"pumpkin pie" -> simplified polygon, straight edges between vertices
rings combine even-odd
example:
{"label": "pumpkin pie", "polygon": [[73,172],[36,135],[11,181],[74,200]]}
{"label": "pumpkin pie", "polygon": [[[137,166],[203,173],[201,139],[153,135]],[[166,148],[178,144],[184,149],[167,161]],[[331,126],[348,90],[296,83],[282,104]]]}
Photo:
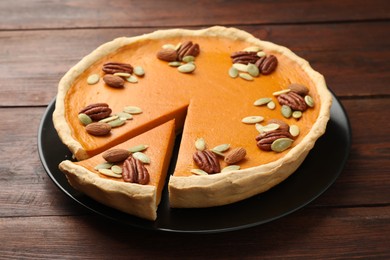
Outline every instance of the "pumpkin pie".
{"label": "pumpkin pie", "polygon": [[[331,95],[326,86],[323,76],[311,68],[309,63],[286,48],[270,42],[260,40],[241,30],[216,26],[200,30],[188,30],[180,29],[162,30],[140,36],[118,38],[99,47],[68,71],[59,83],[56,106],[53,116],[54,125],[61,139],[79,161],[62,163],[60,169],[66,173],[73,186],[99,201],[118,209],[149,219],[156,219],[150,210],[145,215],[134,197],[144,192],[157,199],[151,204],[156,205],[165,181],[166,167],[171,155],[172,137],[168,128],[182,134],[174,173],[168,181],[170,207],[190,208],[218,206],[236,202],[266,191],[284,180],[298,168],[317,140],[325,131],[330,115]],[[145,152],[152,162],[158,162],[164,167],[155,167],[142,163],[148,170],[150,181],[142,184],[115,178],[108,178],[92,167],[101,159],[103,154],[117,146],[127,147],[134,143],[142,143],[140,137],[149,146]],[[132,160],[132,167],[140,160],[131,154],[125,160]],[[111,186],[108,182],[119,184]],[[126,202],[127,196],[131,204]]]}

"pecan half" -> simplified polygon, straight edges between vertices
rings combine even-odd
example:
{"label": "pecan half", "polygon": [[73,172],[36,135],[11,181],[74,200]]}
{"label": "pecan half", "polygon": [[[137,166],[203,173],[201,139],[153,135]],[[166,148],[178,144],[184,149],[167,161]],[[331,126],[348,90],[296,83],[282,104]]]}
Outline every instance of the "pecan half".
{"label": "pecan half", "polygon": [[123,166],[123,171],[122,175],[125,182],[137,183],[140,184],[145,185],[149,183],[150,177],[148,172],[143,163],[139,160],[131,156],[130,156],[124,161]]}
{"label": "pecan half", "polygon": [[197,44],[195,44],[191,41],[185,41],[185,42],[181,44],[180,48],[177,50],[178,56],[178,60],[181,61],[186,56],[191,56],[195,57],[199,55],[200,51],[199,45]]}
{"label": "pecan half", "polygon": [[210,174],[215,173],[219,173],[220,171],[220,165],[217,157],[214,153],[209,150],[204,150],[202,151],[198,151],[193,155],[193,159],[199,168]]}
{"label": "pecan half", "polygon": [[247,65],[249,63],[255,64],[260,58],[258,57],[256,52],[240,51],[239,51],[231,54],[232,62],[235,63],[239,63]]}
{"label": "pecan half", "polygon": [[279,129],[272,131],[263,133],[261,134],[256,137],[257,145],[261,150],[268,151],[272,151],[271,146],[274,141],[280,138],[289,138],[293,139],[292,135],[287,131],[283,129]]}
{"label": "pecan half", "polygon": [[277,59],[274,55],[269,55],[271,56],[266,57],[264,61],[261,64],[259,68],[262,74],[267,75],[272,73],[276,68],[278,64],[278,60]]}
{"label": "pecan half", "polygon": [[112,110],[109,108],[108,104],[104,103],[95,103],[87,106],[78,112],[80,113],[78,114],[83,113],[89,116],[92,120],[97,121],[103,119],[107,117],[111,114]]}
{"label": "pecan half", "polygon": [[105,73],[110,74],[112,74],[122,72],[132,74],[133,70],[133,66],[129,64],[125,63],[113,62],[109,62],[104,64],[102,69]]}
{"label": "pecan half", "polygon": [[307,109],[307,105],[303,97],[296,93],[292,91],[289,92],[285,94],[282,94],[278,96],[278,100],[281,105],[285,105],[289,106],[292,110],[300,111],[304,111]]}

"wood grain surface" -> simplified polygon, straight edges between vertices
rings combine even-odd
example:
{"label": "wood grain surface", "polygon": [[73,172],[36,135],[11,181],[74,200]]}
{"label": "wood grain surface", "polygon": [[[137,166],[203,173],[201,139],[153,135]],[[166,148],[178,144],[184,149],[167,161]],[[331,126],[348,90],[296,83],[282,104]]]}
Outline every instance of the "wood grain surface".
{"label": "wood grain surface", "polygon": [[[324,1],[158,1],[154,0],[136,1],[69,1],[16,0],[12,1],[0,1],[0,113],[2,121],[0,127],[0,259],[78,259],[82,258],[103,259],[173,259],[254,259],[289,258],[298,259],[390,259],[390,108],[390,1],[379,1]],[[352,131],[352,146],[348,161],[339,178],[323,195],[299,211],[267,224],[233,232],[197,235],[148,231],[124,226],[100,217],[74,202],[60,191],[49,178],[40,162],[37,142],[38,128],[46,108],[56,95],[58,81],[68,69],[101,44],[120,36],[132,36],[167,28],[201,28],[213,25],[233,26],[247,31],[259,38],[286,46],[309,61],[314,68],[325,75],[328,86],[339,99],[348,114]]]}

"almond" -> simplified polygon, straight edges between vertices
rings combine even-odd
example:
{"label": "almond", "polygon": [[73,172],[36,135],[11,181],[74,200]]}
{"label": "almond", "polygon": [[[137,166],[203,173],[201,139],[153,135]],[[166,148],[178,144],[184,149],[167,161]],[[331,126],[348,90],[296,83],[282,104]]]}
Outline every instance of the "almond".
{"label": "almond", "polygon": [[309,90],[306,86],[300,84],[292,83],[294,84],[290,84],[288,88],[292,91],[300,95],[300,96],[304,96],[308,94]]}
{"label": "almond", "polygon": [[118,76],[112,75],[113,74],[108,74],[103,77],[104,82],[109,86],[115,88],[120,88],[124,87],[125,81],[125,80]]}
{"label": "almond", "polygon": [[124,149],[112,149],[103,153],[102,156],[107,162],[111,163],[115,163],[123,161],[129,157],[131,153],[128,150]]}
{"label": "almond", "polygon": [[224,159],[224,161],[228,164],[233,164],[238,162],[245,158],[246,154],[246,152],[245,148],[239,147],[232,149],[231,151],[227,153]]}
{"label": "almond", "polygon": [[92,135],[97,136],[101,136],[106,135],[111,131],[111,127],[108,123],[98,122],[94,122],[96,123],[91,123],[89,124],[85,127],[87,132]]}
{"label": "almond", "polygon": [[161,60],[169,62],[176,61],[177,59],[177,51],[173,49],[167,48],[169,49],[164,49],[160,50],[157,54],[157,58]]}

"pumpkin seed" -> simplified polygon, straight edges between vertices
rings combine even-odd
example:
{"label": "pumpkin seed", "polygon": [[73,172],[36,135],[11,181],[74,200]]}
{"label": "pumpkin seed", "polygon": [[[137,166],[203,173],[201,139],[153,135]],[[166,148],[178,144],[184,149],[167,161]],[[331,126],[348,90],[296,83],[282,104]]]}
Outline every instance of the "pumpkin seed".
{"label": "pumpkin seed", "polygon": [[109,117],[108,117],[100,120],[99,122],[107,123],[114,120],[118,119],[119,117],[118,115],[114,115]]}
{"label": "pumpkin seed", "polygon": [[106,162],[99,164],[94,167],[95,170],[104,169],[109,169],[114,165],[111,163]]}
{"label": "pumpkin seed", "polygon": [[117,178],[121,178],[122,176],[123,175],[116,174],[110,169],[100,169],[98,170],[99,172],[100,173],[107,176]]}
{"label": "pumpkin seed", "polygon": [[124,112],[120,112],[116,114],[119,118],[119,119],[124,120],[129,120],[133,119],[133,116],[131,114]]}
{"label": "pumpkin seed", "polygon": [[143,144],[135,146],[134,146],[128,149],[131,153],[134,153],[143,151],[147,149],[148,147],[148,145],[144,145]]}
{"label": "pumpkin seed", "polygon": [[112,121],[109,121],[108,124],[113,128],[121,126],[124,124],[125,124],[125,120],[119,119],[119,118]]}
{"label": "pumpkin seed", "polygon": [[296,125],[291,125],[289,128],[289,133],[294,137],[298,136],[300,134],[300,130],[298,126]]}
{"label": "pumpkin seed", "polygon": [[261,116],[249,116],[242,119],[243,124],[244,123],[249,124],[253,124],[258,123],[264,120],[265,119]]}
{"label": "pumpkin seed", "polygon": [[256,130],[260,133],[264,133],[264,129],[263,131],[264,126],[258,123],[256,123],[255,126]]}
{"label": "pumpkin seed", "polygon": [[139,114],[143,112],[141,108],[134,106],[126,106],[125,108],[124,106],[124,111],[122,112],[128,113],[133,115],[135,114]]}
{"label": "pumpkin seed", "polygon": [[208,175],[208,173],[200,169],[191,169],[190,172],[196,175]]}
{"label": "pumpkin seed", "polygon": [[275,123],[271,123],[265,126],[263,126],[262,131],[264,132],[268,132],[273,131],[279,129],[280,125]]}
{"label": "pumpkin seed", "polygon": [[92,119],[87,115],[83,113],[79,113],[81,114],[78,114],[78,118],[81,123],[85,126],[91,123],[92,123]]}
{"label": "pumpkin seed", "polygon": [[230,148],[230,144],[222,144],[217,146],[211,149],[214,151],[220,152],[224,152],[226,151]]}
{"label": "pumpkin seed", "polygon": [[129,73],[122,72],[118,72],[113,74],[115,76],[117,76],[127,78],[131,76],[131,74]]}
{"label": "pumpkin seed", "polygon": [[190,73],[194,71],[196,67],[194,63],[187,63],[178,67],[178,71],[182,73]]}
{"label": "pumpkin seed", "polygon": [[161,47],[164,49],[174,49],[177,47],[175,45],[171,44],[165,44]]}
{"label": "pumpkin seed", "polygon": [[272,101],[272,99],[267,97],[263,97],[265,98],[261,98],[255,101],[254,104],[256,106],[261,106],[267,104]]}
{"label": "pumpkin seed", "polygon": [[233,67],[237,69],[239,71],[243,72],[247,72],[247,65],[239,63],[235,63],[234,65],[233,63]]}
{"label": "pumpkin seed", "polygon": [[195,142],[195,146],[197,150],[202,151],[206,149],[206,143],[204,139],[202,138],[198,138]]}
{"label": "pumpkin seed", "polygon": [[293,141],[292,139],[288,138],[280,138],[276,140],[271,144],[271,149],[276,152],[282,152],[287,149],[292,145]]}
{"label": "pumpkin seed", "polygon": [[258,52],[262,50],[262,48],[258,46],[251,46],[246,48],[242,51],[253,52]]}
{"label": "pumpkin seed", "polygon": [[174,49],[177,50],[181,47],[182,43],[180,41],[175,47]]}
{"label": "pumpkin seed", "polygon": [[149,164],[150,162],[150,158],[145,154],[141,152],[136,152],[132,154],[133,157],[137,159],[146,164]]}
{"label": "pumpkin seed", "polygon": [[184,56],[182,59],[183,62],[187,63],[195,61],[195,57],[190,55],[186,55],[188,56]]}
{"label": "pumpkin seed", "polygon": [[292,113],[292,117],[296,119],[298,119],[302,117],[302,112],[300,111],[293,111]]}
{"label": "pumpkin seed", "polygon": [[291,91],[290,89],[282,89],[284,90],[277,91],[272,94],[275,96],[276,96],[287,93]]}
{"label": "pumpkin seed", "polygon": [[223,154],[223,153],[216,150],[211,149],[212,152],[219,156],[224,157],[226,156]]}
{"label": "pumpkin seed", "polygon": [[304,98],[304,99],[306,103],[309,107],[314,107],[314,101],[312,97],[308,95],[307,94]]}
{"label": "pumpkin seed", "polygon": [[178,67],[182,65],[182,63],[178,61],[171,61],[173,62],[169,62],[168,65],[172,67]]}
{"label": "pumpkin seed", "polygon": [[266,53],[264,51],[261,51],[257,52],[257,54],[258,57],[262,57],[266,56]]}
{"label": "pumpkin seed", "polygon": [[292,111],[290,107],[286,105],[282,105],[281,110],[281,114],[286,118],[290,118],[292,114]]}
{"label": "pumpkin seed", "polygon": [[100,78],[99,74],[94,74],[90,75],[87,79],[87,84],[92,85],[96,84],[100,79]]}
{"label": "pumpkin seed", "polygon": [[239,73],[237,69],[235,67],[231,67],[229,70],[229,72],[228,72],[230,77],[235,78],[237,77]]}
{"label": "pumpkin seed", "polygon": [[250,62],[247,66],[247,71],[249,74],[250,75],[254,77],[255,77],[259,76],[260,72],[259,73],[259,68],[255,65],[251,63]]}
{"label": "pumpkin seed", "polygon": [[127,80],[127,81],[131,83],[137,83],[138,82],[138,78],[136,76],[132,75],[131,75],[125,79]]}
{"label": "pumpkin seed", "polygon": [[144,76],[145,72],[143,68],[140,66],[136,66],[135,68],[134,66],[133,73],[137,76],[142,76],[140,77]]}
{"label": "pumpkin seed", "polygon": [[250,75],[246,73],[239,73],[239,77],[244,79],[248,81],[253,81],[253,77]]}
{"label": "pumpkin seed", "polygon": [[235,171],[240,169],[240,166],[238,165],[231,165],[224,167],[221,171],[221,173],[226,172]]}
{"label": "pumpkin seed", "polygon": [[267,107],[271,110],[275,109],[276,107],[276,105],[274,101],[269,101],[271,102],[267,103]]}
{"label": "pumpkin seed", "polygon": [[113,165],[111,168],[111,171],[115,174],[121,175],[123,171],[121,167],[117,165]]}

